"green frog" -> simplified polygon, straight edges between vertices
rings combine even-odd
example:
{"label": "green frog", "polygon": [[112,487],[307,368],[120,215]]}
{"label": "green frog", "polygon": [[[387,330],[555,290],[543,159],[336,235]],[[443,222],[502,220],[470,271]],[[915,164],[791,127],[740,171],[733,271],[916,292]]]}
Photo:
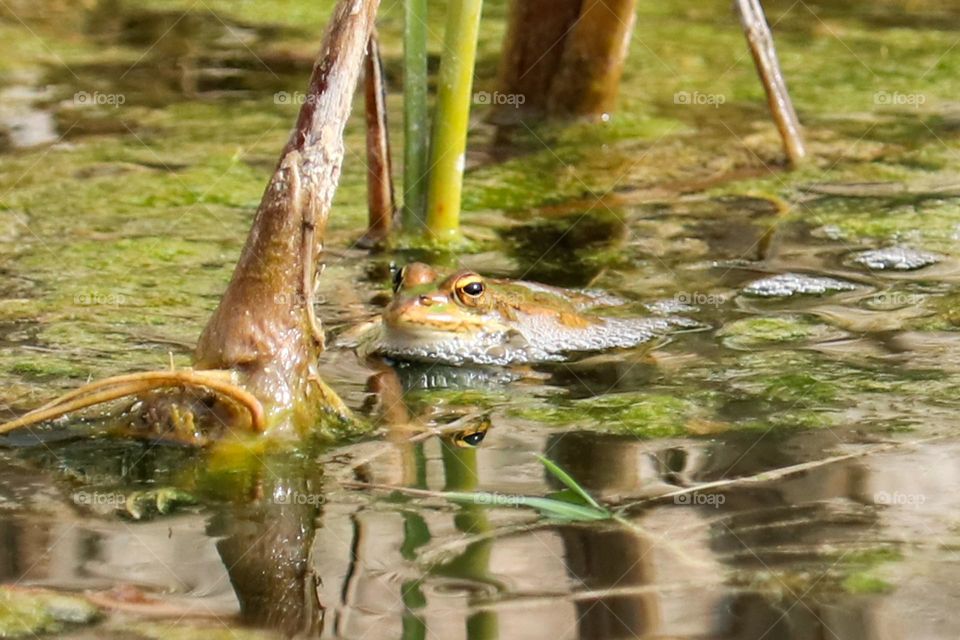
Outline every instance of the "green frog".
{"label": "green frog", "polygon": [[384,311],[380,322],[369,331],[360,348],[361,353],[372,353],[403,360],[461,365],[468,364],[503,365],[564,360],[569,354],[635,346],[663,334],[672,328],[695,325],[687,319],[667,317],[637,318],[605,317],[595,310],[623,304],[622,300],[601,292],[563,289],[533,282],[486,278],[470,270],[460,270],[443,278],[431,267],[422,263],[412,263],[396,272],[393,285],[394,297]]}

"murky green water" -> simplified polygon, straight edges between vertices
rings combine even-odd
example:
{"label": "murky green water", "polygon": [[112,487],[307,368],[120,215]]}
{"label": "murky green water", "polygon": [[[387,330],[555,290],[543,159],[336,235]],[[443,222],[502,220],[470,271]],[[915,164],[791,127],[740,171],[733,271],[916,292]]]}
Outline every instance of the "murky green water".
{"label": "murky green water", "polygon": [[[358,411],[375,417],[381,408],[372,388],[401,383],[407,417],[425,427],[488,414],[492,427],[479,448],[460,448],[438,438],[402,443],[407,434],[377,432],[349,443],[287,452],[201,453],[167,445],[88,438],[89,425],[68,424],[8,437],[0,451],[0,580],[21,586],[95,592],[126,610],[80,626],[56,622],[74,609],[0,598],[0,633],[31,626],[75,638],[267,637],[304,630],[343,638],[955,638],[960,506],[950,480],[957,475],[960,354],[955,303],[960,297],[960,174],[956,171],[960,117],[960,10],[945,0],[766,4],[813,156],[807,169],[784,173],[778,143],[736,21],[725,4],[673,2],[642,4],[618,115],[600,126],[519,126],[493,146],[494,130],[477,111],[465,191],[467,230],[478,248],[458,261],[487,274],[606,289],[630,300],[632,314],[670,306],[705,325],[656,345],[512,372],[402,366],[397,378],[337,347],[324,355],[324,377]],[[3,1],[0,12],[0,399],[7,410],[23,410],[92,377],[188,362],[190,349],[223,289],[270,171],[289,130],[330,3],[106,0],[81,3]],[[345,173],[331,225],[320,315],[333,335],[376,313],[389,281],[389,263],[424,255],[371,256],[352,247],[365,218],[361,118],[350,123]],[[608,505],[626,505],[676,490],[851,454],[833,463],[634,506],[624,524],[558,522],[506,505],[513,495],[541,496],[561,488],[535,458],[551,456]],[[758,280],[789,273],[840,281],[840,290],[819,295],[755,296]],[[491,91],[506,6],[488,1],[476,89]],[[430,490],[486,490],[501,498],[484,507],[355,487],[357,482]],[[936,262],[914,270],[882,269],[859,253],[893,245],[931,254]],[[398,82],[400,9],[388,3],[380,20],[388,77]],[[149,601],[113,591],[122,584],[139,588]],[[431,28],[438,44],[443,17],[437,9]]]}

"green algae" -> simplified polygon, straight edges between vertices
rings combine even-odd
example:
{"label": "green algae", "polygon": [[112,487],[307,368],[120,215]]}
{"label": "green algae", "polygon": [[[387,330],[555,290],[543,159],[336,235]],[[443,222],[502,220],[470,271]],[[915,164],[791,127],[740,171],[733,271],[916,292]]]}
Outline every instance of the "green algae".
{"label": "green algae", "polygon": [[871,595],[887,593],[895,588],[879,575],[886,566],[904,560],[902,555],[897,549],[877,546],[843,552],[829,552],[822,554],[829,563],[816,567],[767,568],[763,571],[733,575],[734,582],[756,589],[767,597],[781,599],[785,601],[795,601],[797,594],[827,595],[842,592],[853,595]]}
{"label": "green algae", "polygon": [[734,348],[753,348],[825,337],[831,332],[830,328],[800,316],[785,315],[773,317],[751,317],[726,324],[718,333],[725,345]]}
{"label": "green algae", "polygon": [[836,385],[820,379],[810,374],[797,372],[785,374],[774,377],[768,381],[763,392],[764,397],[771,401],[785,403],[808,402],[815,405],[829,405],[836,401],[839,393]]}
{"label": "green algae", "polygon": [[867,573],[855,573],[846,577],[842,583],[842,588],[846,591],[852,594],[877,594],[886,593],[893,590],[893,585],[882,579]]}
{"label": "green algae", "polygon": [[519,407],[511,409],[511,414],[521,419],[557,426],[596,430],[645,438],[674,437],[687,434],[687,423],[702,413],[702,404],[665,394],[631,393],[627,394],[609,394],[601,397],[572,401],[563,401],[531,407]]}
{"label": "green algae", "polygon": [[99,616],[98,609],[82,598],[52,592],[4,587],[0,589],[0,637],[8,638],[35,637],[39,634],[57,633],[63,631],[68,625],[93,623]]}
{"label": "green algae", "polygon": [[838,560],[847,571],[840,584],[841,588],[848,593],[865,595],[886,593],[893,590],[894,586],[880,575],[886,565],[904,560],[902,553],[895,549],[887,547],[860,550],[840,556]]}

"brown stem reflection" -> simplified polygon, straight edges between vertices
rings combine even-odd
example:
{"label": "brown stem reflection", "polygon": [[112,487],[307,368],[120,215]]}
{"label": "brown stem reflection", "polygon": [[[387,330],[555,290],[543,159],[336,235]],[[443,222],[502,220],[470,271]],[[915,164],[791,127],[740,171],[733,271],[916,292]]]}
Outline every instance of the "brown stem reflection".
{"label": "brown stem reflection", "polygon": [[245,481],[254,487],[256,498],[250,502],[229,506],[211,523],[210,534],[223,537],[216,545],[240,605],[240,619],[247,624],[279,630],[289,636],[318,637],[323,628],[324,608],[318,597],[320,578],[314,571],[311,550],[323,500],[321,471],[314,465],[268,460]]}
{"label": "brown stem reflection", "polygon": [[[655,542],[629,529],[603,529],[592,527],[563,527],[558,531],[564,547],[564,563],[568,573],[579,585],[578,590],[602,590],[651,584],[657,583],[653,554]],[[577,434],[563,434],[550,439],[546,448],[547,454],[598,495],[633,489],[641,480],[635,450],[612,439],[598,439]],[[660,629],[660,613],[656,595],[651,593],[637,593],[576,602],[579,637],[583,639],[598,639],[643,637]]]}
{"label": "brown stem reflection", "polygon": [[[571,577],[586,589],[602,590],[625,586],[652,584],[656,581],[651,553],[653,544],[629,530],[599,530],[595,528],[570,528],[562,528],[559,533],[563,542],[565,564]],[[658,630],[660,625],[658,604],[654,593],[610,596],[600,599],[576,602],[579,637],[583,639],[598,639],[643,637]]]}

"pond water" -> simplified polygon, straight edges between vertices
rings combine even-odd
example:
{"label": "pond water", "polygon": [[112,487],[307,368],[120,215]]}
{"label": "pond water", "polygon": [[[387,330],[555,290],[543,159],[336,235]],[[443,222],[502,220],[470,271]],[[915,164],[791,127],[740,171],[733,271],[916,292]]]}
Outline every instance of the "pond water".
{"label": "pond water", "polygon": [[[5,437],[0,448],[0,580],[19,589],[0,593],[0,635],[43,631],[71,638],[274,637],[299,633],[348,638],[681,638],[873,640],[958,637],[960,501],[950,479],[960,476],[960,338],[960,173],[956,171],[960,137],[960,8],[939,0],[765,3],[813,157],[807,167],[787,173],[738,24],[726,3],[642,2],[618,111],[608,123],[561,126],[524,123],[500,133],[475,110],[465,190],[465,226],[474,250],[456,257],[411,252],[371,255],[354,247],[365,217],[362,117],[349,124],[344,176],[333,213],[318,313],[334,340],[322,363],[324,378],[360,414],[427,426],[490,424],[478,447],[379,426],[367,434],[290,450],[204,450],[91,436],[100,423],[70,421]],[[190,350],[227,281],[267,178],[289,131],[331,3],[104,0],[81,3],[5,0],[0,5],[0,398],[10,416],[94,377],[188,363]],[[630,301],[621,314],[680,313],[701,325],[653,344],[541,366],[488,370],[386,365],[362,360],[334,338],[377,313],[389,291],[390,265],[416,259],[562,286],[600,288]],[[536,455],[549,456],[606,505],[625,507],[621,521],[560,521],[514,504],[518,496],[544,496],[563,488]],[[485,7],[476,90],[492,91],[506,7],[492,0]],[[388,2],[379,20],[388,81],[399,85],[401,7]],[[104,613],[83,625],[75,606],[28,599],[22,587],[94,594]],[[440,491],[488,491],[485,505],[458,505]],[[439,7],[431,15],[432,48],[438,49],[443,20]],[[399,148],[400,104],[396,93],[388,99]]]}

